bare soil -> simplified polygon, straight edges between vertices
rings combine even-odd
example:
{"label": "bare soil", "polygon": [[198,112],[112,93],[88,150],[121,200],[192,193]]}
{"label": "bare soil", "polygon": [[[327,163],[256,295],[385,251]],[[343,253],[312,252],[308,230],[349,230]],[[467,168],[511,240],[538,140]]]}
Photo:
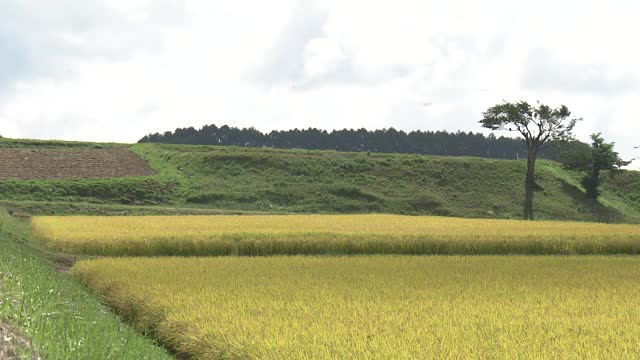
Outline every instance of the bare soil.
{"label": "bare soil", "polygon": [[148,176],[154,174],[145,161],[135,154],[124,148],[90,149],[49,149],[27,148],[0,148],[0,180],[13,179],[75,179],[129,177],[134,176]]}

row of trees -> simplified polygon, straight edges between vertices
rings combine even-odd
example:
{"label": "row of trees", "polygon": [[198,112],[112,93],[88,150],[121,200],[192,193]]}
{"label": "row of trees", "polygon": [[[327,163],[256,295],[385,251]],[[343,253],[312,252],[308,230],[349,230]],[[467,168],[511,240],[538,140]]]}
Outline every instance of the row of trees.
{"label": "row of trees", "polygon": [[[365,129],[348,129],[329,131],[312,128],[277,131],[263,133],[253,128],[240,128],[225,126],[207,125],[200,129],[190,128],[179,128],[172,132],[150,134],[142,138],[139,142],[153,142],[183,144],[214,145],[295,149],[353,151],[363,151],[385,153],[406,153],[451,156],[469,156],[504,159],[521,159],[527,156],[527,143],[521,139],[506,137],[497,137],[492,134],[486,136],[480,133],[465,132],[427,131],[415,131],[409,132],[399,131],[392,128],[388,129],[369,131]],[[541,157],[559,160],[567,153],[569,148],[586,146],[586,144],[576,142],[549,148],[541,152]]]}

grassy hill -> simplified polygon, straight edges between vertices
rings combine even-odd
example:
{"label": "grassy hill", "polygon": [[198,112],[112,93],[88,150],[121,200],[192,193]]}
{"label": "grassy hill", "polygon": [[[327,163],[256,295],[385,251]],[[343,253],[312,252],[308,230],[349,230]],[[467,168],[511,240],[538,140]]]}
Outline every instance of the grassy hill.
{"label": "grassy hill", "polygon": [[[53,180],[0,180],[0,203],[34,212],[54,208],[59,212],[144,213],[169,213],[176,212],[207,213],[225,211],[245,212],[380,213],[421,214],[473,217],[518,218],[521,213],[525,165],[523,161],[494,160],[477,158],[392,154],[347,153],[343,152],[152,144],[135,145],[21,141],[1,139],[0,146],[27,147],[67,147],[126,146],[146,160],[156,173],[152,176],[107,179]],[[541,187],[535,198],[536,216],[541,219],[628,222],[640,222],[640,172],[628,171],[614,175],[604,174],[602,199],[597,204],[587,199],[579,182],[580,174],[566,170],[556,163],[549,161],[539,161],[536,180]]]}

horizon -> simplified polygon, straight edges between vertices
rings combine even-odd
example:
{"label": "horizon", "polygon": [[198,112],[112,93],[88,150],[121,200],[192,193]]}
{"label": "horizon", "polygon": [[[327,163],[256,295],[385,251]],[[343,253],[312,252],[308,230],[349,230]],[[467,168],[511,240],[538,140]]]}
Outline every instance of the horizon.
{"label": "horizon", "polygon": [[[16,138],[3,136],[0,133],[0,139],[19,140],[53,141],[72,142],[86,142],[105,143],[128,144],[137,144],[144,136],[155,134],[162,134],[165,132],[156,132],[154,133],[147,133],[137,140],[133,142],[105,141],[83,140],[71,140],[55,138]],[[459,130],[454,132],[443,130],[414,130],[408,131],[393,128],[399,132],[402,131],[409,133],[413,131],[432,132],[443,131],[451,134],[458,132],[480,134],[487,136],[489,135],[484,131],[478,131],[476,132]],[[640,159],[624,159],[632,162],[628,165],[623,167],[625,170],[640,171]],[[485,158],[472,155],[444,155],[420,154],[418,155],[453,157],[472,157]],[[497,138],[507,138],[525,140],[521,137],[515,136],[509,136],[509,133],[497,135],[498,132],[493,132]],[[329,133],[336,131],[346,130],[351,131],[363,129],[344,128],[342,129],[337,129],[325,130]],[[210,126],[214,125],[220,128],[225,126],[232,127],[234,126],[225,125],[208,124],[203,126]],[[381,130],[388,130],[391,128],[385,129],[364,129],[370,132]],[[332,151],[327,149],[308,149],[311,151]],[[182,144],[174,143],[178,145],[188,146],[192,145],[199,146],[198,144]],[[206,146],[231,146],[229,145],[223,145],[207,144]],[[340,152],[361,152],[359,151],[352,151],[334,150]],[[269,133],[256,129],[264,135],[270,134]],[[273,131],[288,131],[296,129],[287,129],[285,130],[270,130]],[[292,150],[295,148],[281,148],[284,150]],[[396,153],[399,154],[410,155],[413,153]],[[237,128],[241,130],[253,128],[247,127],[245,128]],[[494,159],[497,160],[515,160],[513,159]],[[195,130],[199,130],[203,127],[198,128],[194,127]],[[324,132],[325,129],[316,129]],[[514,159],[523,161],[526,159]],[[171,130],[173,132],[179,128]],[[305,129],[297,129],[300,130],[307,130]],[[490,130],[488,133],[492,133]]]}
{"label": "horizon", "polygon": [[[4,137],[133,143],[147,134],[221,122],[239,128],[253,127],[262,132],[312,128],[324,130],[351,128],[462,132],[489,133],[478,124],[484,110],[503,101],[540,101],[553,107],[565,104],[581,121],[575,130],[578,141],[589,142],[589,134],[601,132],[624,158],[639,158],[640,109],[634,104],[640,95],[640,50],[630,46],[640,29],[634,15],[640,13],[640,4],[618,1],[606,3],[577,1],[557,2],[546,0],[539,2],[523,16],[519,5],[491,1],[482,3],[460,0],[447,3],[407,0],[389,4],[327,0],[282,0],[266,3],[243,1],[213,3],[204,0],[136,1],[99,0],[89,3],[79,0],[66,0],[63,4],[32,1],[8,0],[3,3],[0,16],[0,133]],[[539,18],[559,26],[539,26]],[[592,26],[595,17],[601,26]]]}

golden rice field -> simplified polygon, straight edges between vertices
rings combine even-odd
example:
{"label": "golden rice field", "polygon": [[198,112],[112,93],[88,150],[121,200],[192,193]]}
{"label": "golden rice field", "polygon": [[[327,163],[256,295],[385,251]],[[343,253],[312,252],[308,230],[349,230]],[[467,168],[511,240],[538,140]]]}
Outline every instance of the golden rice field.
{"label": "golden rice field", "polygon": [[183,356],[201,359],[224,358],[298,359],[352,359],[479,358],[638,359],[640,354],[640,257],[563,256],[546,257],[532,256],[449,256],[389,256],[311,257],[293,256],[288,257],[138,258],[110,258],[80,261],[71,272],[104,297],[105,301],[142,329],[152,332],[165,344]]}
{"label": "golden rice field", "polygon": [[57,217],[53,216],[36,217],[31,221],[35,232],[52,249],[70,253],[115,256],[154,256],[169,255],[192,256],[222,255],[369,254],[465,254],[469,255],[488,254],[640,254],[640,225],[629,225],[559,222],[446,218],[442,217],[383,215],[327,215],[217,216],[132,216],[110,217],[74,216]]}

